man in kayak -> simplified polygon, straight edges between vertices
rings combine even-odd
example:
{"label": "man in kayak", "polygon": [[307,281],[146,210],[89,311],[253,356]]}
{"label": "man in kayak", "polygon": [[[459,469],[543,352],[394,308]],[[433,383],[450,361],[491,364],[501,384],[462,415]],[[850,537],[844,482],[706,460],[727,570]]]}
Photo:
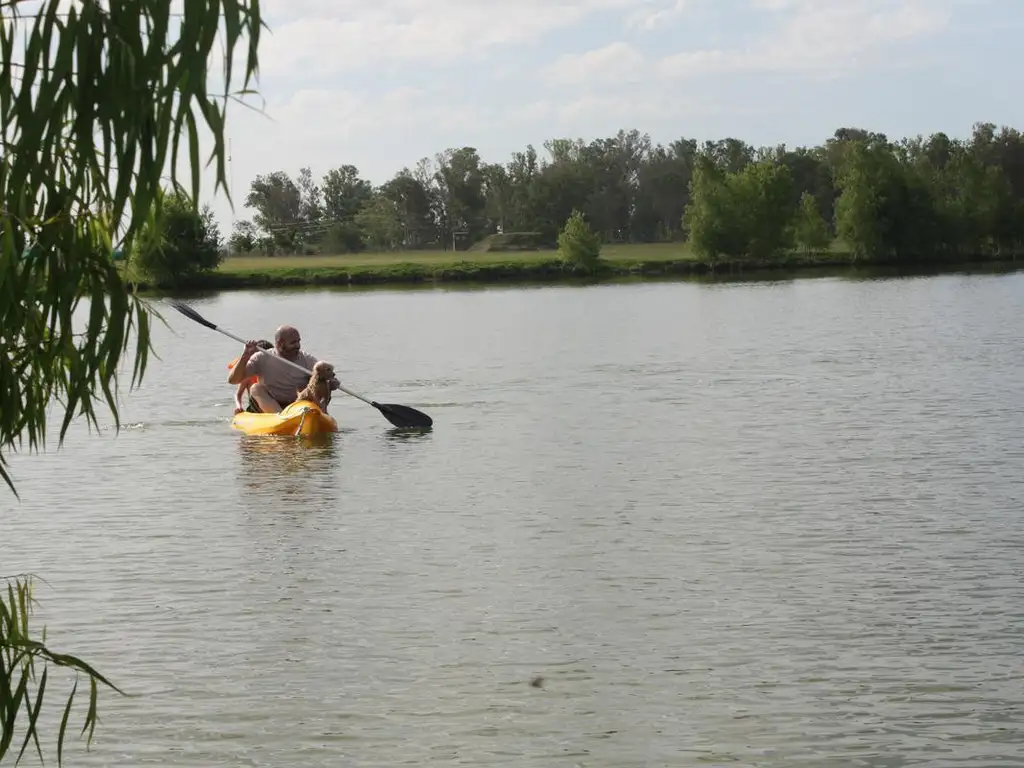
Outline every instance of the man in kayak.
{"label": "man in kayak", "polygon": [[[298,329],[285,325],[276,330],[273,350],[259,350],[258,341],[252,340],[247,342],[240,358],[229,374],[228,382],[236,385],[255,375],[259,380],[249,388],[249,412],[276,413],[296,400],[297,393],[309,385],[310,375],[274,358],[282,358],[297,364],[311,372],[319,359],[301,350],[301,338]],[[337,380],[332,382],[332,389],[337,388]]]}

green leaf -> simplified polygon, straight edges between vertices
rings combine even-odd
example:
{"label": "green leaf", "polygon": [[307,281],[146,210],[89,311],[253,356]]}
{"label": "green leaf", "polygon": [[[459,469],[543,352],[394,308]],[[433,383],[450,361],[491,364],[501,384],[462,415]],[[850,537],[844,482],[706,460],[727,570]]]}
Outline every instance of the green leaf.
{"label": "green leaf", "polygon": [[201,170],[199,158],[199,142],[195,120],[193,113],[189,110],[186,114],[186,120],[189,134],[190,156],[190,161],[192,176],[192,184],[191,197],[194,201],[199,199]]}
{"label": "green leaf", "polygon": [[29,725],[22,747],[16,762],[20,762],[23,755],[30,742],[34,742],[41,763],[43,760],[42,752],[38,737],[37,728],[48,674],[48,670],[44,668],[37,692],[34,707],[29,706],[29,701],[27,697],[25,699]]}
{"label": "green leaf", "polygon": [[57,745],[57,755],[58,765],[62,764],[63,758],[63,749],[67,727],[75,695],[77,690],[78,683],[77,678],[68,697],[64,710],[58,734]]}

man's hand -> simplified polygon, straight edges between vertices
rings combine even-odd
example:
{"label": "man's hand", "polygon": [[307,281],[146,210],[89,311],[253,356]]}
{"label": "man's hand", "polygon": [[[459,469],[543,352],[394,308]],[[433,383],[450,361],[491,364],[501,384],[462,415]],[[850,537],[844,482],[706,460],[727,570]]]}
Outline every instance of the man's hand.
{"label": "man's hand", "polygon": [[228,383],[234,384],[238,384],[246,378],[245,373],[249,359],[259,350],[258,340],[248,340],[244,346],[243,352],[234,366],[231,370],[228,377]]}

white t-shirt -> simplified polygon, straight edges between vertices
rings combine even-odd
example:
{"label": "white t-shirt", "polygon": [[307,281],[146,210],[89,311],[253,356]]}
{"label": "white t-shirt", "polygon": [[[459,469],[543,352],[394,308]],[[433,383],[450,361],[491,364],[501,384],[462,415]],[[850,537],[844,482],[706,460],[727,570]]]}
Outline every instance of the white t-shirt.
{"label": "white t-shirt", "polygon": [[[261,382],[267,389],[272,397],[284,406],[294,401],[298,392],[308,385],[310,375],[301,371],[279,358],[276,349],[257,351],[249,360],[246,367],[246,376],[259,376]],[[300,351],[293,362],[311,371],[319,360],[310,354]]]}

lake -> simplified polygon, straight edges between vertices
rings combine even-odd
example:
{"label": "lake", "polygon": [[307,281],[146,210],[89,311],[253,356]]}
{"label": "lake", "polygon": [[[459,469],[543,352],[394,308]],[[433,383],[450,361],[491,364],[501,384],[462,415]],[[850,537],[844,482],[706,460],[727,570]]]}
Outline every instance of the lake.
{"label": "lake", "polygon": [[[82,654],[134,698],[101,691],[100,722],[90,751],[72,737],[70,765],[281,766],[499,765],[589,767],[743,765],[913,766],[1024,765],[1024,525],[1024,273],[873,280],[823,279],[713,284],[677,281],[584,286],[227,293],[191,301],[204,316],[242,337],[270,337],[281,322],[299,326],[305,350],[335,363],[344,386],[374,399],[419,407],[436,420],[429,434],[397,434],[374,408],[338,392],[331,406],[344,431],[323,442],[244,437],[232,430],[227,366],[240,345],[170,311],[155,332],[157,352],[141,389],[124,396],[122,432],[76,430],[61,451],[12,457],[22,502],[3,496],[4,571],[39,574],[37,620],[56,649]],[[55,718],[71,683],[66,676],[47,685]],[[53,763],[53,729],[44,748]]]}

